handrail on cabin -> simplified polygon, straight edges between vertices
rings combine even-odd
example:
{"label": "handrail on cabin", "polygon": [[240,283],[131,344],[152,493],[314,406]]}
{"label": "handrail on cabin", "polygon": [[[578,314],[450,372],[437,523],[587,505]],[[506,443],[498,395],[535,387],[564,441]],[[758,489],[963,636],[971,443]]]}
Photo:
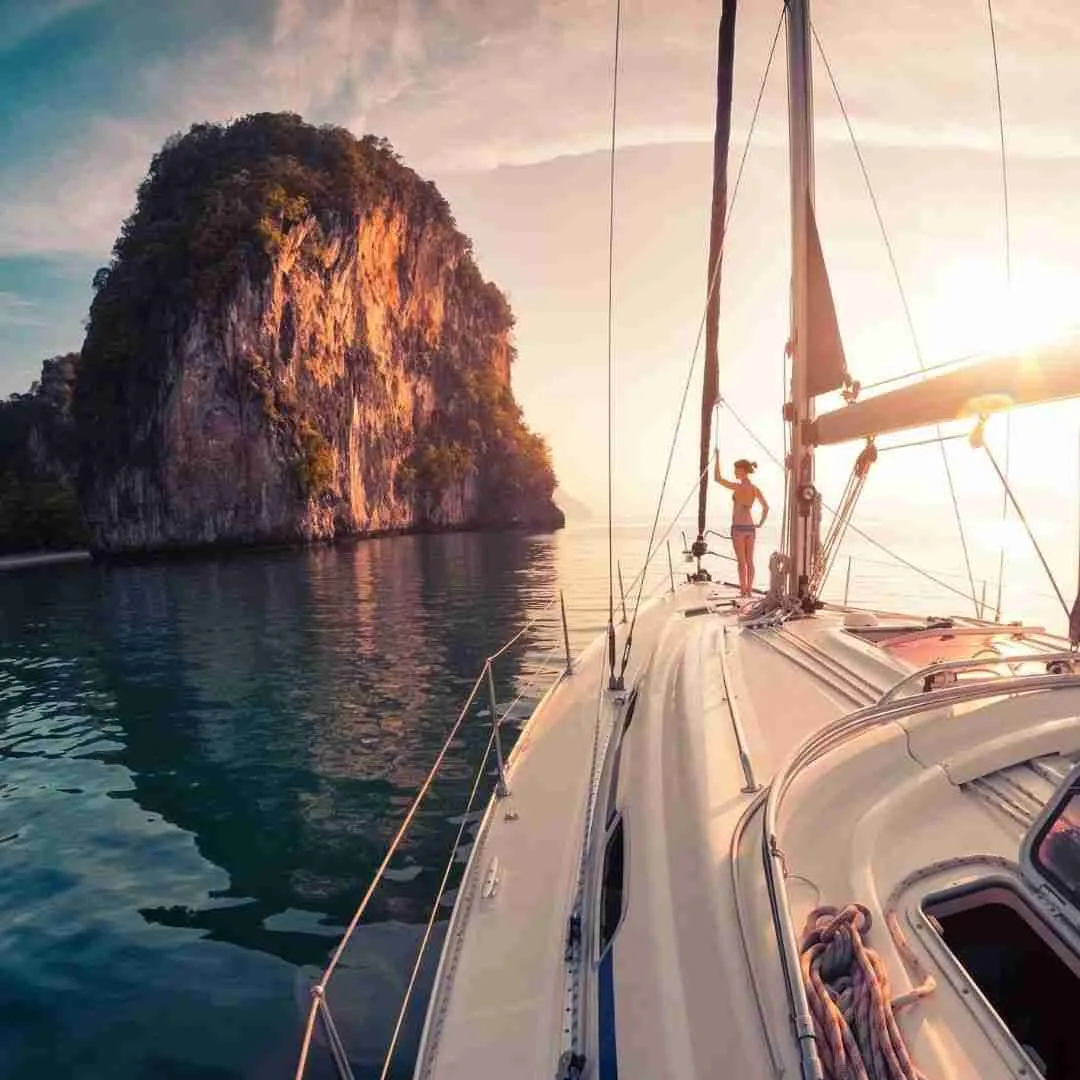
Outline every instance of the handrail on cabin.
{"label": "handrail on cabin", "polygon": [[896,699],[902,689],[909,684],[921,679],[928,690],[934,688],[927,683],[936,675],[944,673],[955,674],[965,670],[976,670],[998,665],[1016,665],[1026,663],[1046,663],[1048,667],[1047,675],[1061,675],[1063,670],[1049,670],[1052,664],[1071,665],[1080,663],[1080,655],[1074,650],[1063,650],[1013,655],[999,655],[967,658],[949,661],[941,661],[924,667],[907,674],[886,691],[876,704],[885,705]]}
{"label": "handrail on cabin", "polygon": [[[775,934],[780,955],[782,973],[796,1039],[800,1048],[800,1070],[803,1080],[820,1080],[823,1075],[817,1049],[817,1040],[805,986],[802,980],[800,952],[785,881],[787,871],[779,841],[779,815],[782,802],[798,773],[822,756],[850,739],[879,724],[932,709],[1009,692],[1050,691],[1080,688],[1080,674],[1066,673],[1051,678],[1046,675],[1005,677],[991,684],[981,682],[947,686],[930,701],[921,696],[897,700],[886,700],[848,714],[807,737],[779,767],[766,791],[763,810],[762,845],[763,866]],[[1057,655],[1076,661],[1077,653],[1043,653],[1037,659],[1052,659]]]}

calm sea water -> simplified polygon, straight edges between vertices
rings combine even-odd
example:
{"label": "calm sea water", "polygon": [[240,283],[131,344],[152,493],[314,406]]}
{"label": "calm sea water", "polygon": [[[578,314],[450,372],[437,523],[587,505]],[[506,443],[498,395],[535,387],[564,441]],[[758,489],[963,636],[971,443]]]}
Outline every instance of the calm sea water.
{"label": "calm sea water", "polygon": [[[563,639],[552,597],[564,588],[575,651],[603,629],[607,598],[606,529],[578,527],[553,536],[468,535],[392,538],[330,548],[117,567],[74,565],[0,574],[0,1077],[208,1079],[291,1076],[310,983],[326,960],[488,654],[532,618],[538,622],[499,663],[496,692],[502,706],[523,694],[512,715],[523,721],[559,662]],[[331,987],[332,1005],[358,1076],[377,1076],[407,976],[489,729],[488,701],[482,697],[470,712],[440,778]],[[962,609],[947,592],[876,563],[879,552],[860,553],[851,588],[853,602],[876,591],[939,613]],[[627,586],[640,564],[648,530],[626,527],[615,532]],[[424,1003],[419,994],[392,1075],[409,1076]],[[1021,614],[1054,613],[1045,591],[1032,586]],[[667,558],[662,551],[644,591],[667,586]],[[312,1076],[328,1075],[324,1049],[317,1046]]]}

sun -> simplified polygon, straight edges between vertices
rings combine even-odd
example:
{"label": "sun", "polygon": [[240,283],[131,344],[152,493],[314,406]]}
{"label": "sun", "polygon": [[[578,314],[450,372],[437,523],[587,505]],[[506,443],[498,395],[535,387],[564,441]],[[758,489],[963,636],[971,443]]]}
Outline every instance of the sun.
{"label": "sun", "polygon": [[1013,266],[1011,281],[1007,283],[1002,264],[974,258],[957,258],[940,266],[934,276],[935,296],[929,313],[932,335],[954,355],[969,353],[1024,353],[1080,325],[1080,275],[1073,269],[1034,259],[1017,260]]}

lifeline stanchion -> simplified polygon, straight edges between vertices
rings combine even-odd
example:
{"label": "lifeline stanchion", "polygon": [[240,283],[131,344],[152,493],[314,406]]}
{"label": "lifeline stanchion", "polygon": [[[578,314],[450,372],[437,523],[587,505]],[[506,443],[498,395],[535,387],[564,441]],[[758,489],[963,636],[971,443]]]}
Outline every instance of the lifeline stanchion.
{"label": "lifeline stanchion", "polygon": [[325,995],[325,991],[320,988],[320,992],[316,995],[319,1008],[319,1014],[323,1024],[329,1048],[339,1077],[343,1080],[355,1080],[343,1042],[334,1022]]}
{"label": "lifeline stanchion", "polygon": [[573,669],[572,658],[569,639],[567,618],[563,591],[560,589],[560,599],[564,644],[566,656],[566,664],[565,673],[569,675],[573,674]]}
{"label": "lifeline stanchion", "polygon": [[501,725],[498,713],[492,665],[489,659],[486,666],[496,754],[498,778],[496,785],[496,793],[499,798],[505,797],[510,794],[505,774],[505,765],[501,742]]}
{"label": "lifeline stanchion", "polygon": [[621,570],[621,562],[617,564],[622,614],[622,623],[626,624],[628,620],[627,615],[625,599],[625,593],[623,585],[623,580]]}
{"label": "lifeline stanchion", "polygon": [[673,594],[675,592],[675,588],[670,539],[666,543],[669,568],[670,589]]}
{"label": "lifeline stanchion", "polygon": [[849,590],[852,570],[853,556],[848,557],[845,579],[843,602],[845,608],[848,604]]}

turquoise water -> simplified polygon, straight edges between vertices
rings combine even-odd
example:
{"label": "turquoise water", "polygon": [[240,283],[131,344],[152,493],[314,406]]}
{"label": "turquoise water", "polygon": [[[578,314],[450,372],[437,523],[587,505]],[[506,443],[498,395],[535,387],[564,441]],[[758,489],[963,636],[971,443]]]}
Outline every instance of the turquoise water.
{"label": "turquoise water", "polygon": [[[82,565],[0,574],[0,1076],[216,1078],[291,1075],[310,978],[323,964],[488,654],[546,606],[561,576],[585,586],[571,602],[575,645],[591,637],[603,623],[606,595],[603,531],[591,530],[581,544],[555,537],[460,535],[394,538],[332,548],[108,568]],[[442,776],[347,958],[334,1003],[343,1034],[362,1076],[381,1062],[393,1016],[490,724],[486,697],[476,704],[449,756]],[[563,639],[553,608],[495,667],[500,701],[527,690],[518,718],[541,693]],[[398,1076],[407,1074],[416,1022],[406,1035]]]}
{"label": "turquoise water", "polygon": [[[468,535],[392,538],[330,548],[116,567],[60,566],[0,574],[0,1076],[213,1079],[291,1076],[310,984],[326,960],[488,654],[531,618],[539,621],[497,665],[497,695],[503,706],[523,691],[512,717],[523,721],[561,659],[561,626],[549,600],[564,587],[575,650],[605,625],[607,594],[606,529],[580,528],[545,537]],[[416,947],[489,730],[488,701],[482,697],[469,714],[439,780],[331,986],[331,1002],[358,1076],[376,1077]],[[640,562],[648,530],[626,527],[615,534],[627,585]],[[408,1076],[423,1007],[423,991],[408,1023],[393,1076]],[[923,588],[916,605],[941,614],[960,606]],[[667,586],[669,568],[662,552],[645,591]],[[860,589],[881,570],[865,559],[855,574]],[[328,1076],[325,1047],[317,1046],[311,1076]],[[911,578],[883,578],[900,604]]]}

